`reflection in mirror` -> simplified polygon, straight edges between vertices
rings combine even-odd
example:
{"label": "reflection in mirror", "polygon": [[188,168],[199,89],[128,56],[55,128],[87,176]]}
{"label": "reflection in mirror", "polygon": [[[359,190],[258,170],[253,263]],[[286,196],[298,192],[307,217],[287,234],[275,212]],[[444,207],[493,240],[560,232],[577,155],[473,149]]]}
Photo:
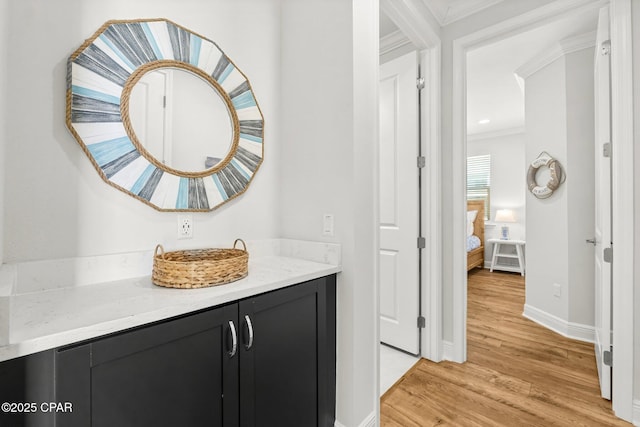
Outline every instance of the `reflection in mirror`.
{"label": "reflection in mirror", "polygon": [[188,172],[200,172],[213,167],[226,157],[232,145],[233,137],[233,125],[230,113],[223,98],[212,85],[197,75],[186,70],[165,67],[145,73],[132,88],[129,103],[129,114],[131,125],[140,143],[157,161],[177,170]]}

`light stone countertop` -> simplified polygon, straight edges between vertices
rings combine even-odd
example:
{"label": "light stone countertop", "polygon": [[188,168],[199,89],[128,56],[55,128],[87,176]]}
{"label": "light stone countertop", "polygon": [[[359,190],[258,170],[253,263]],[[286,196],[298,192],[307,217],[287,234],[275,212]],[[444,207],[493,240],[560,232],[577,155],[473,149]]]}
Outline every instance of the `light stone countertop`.
{"label": "light stone countertop", "polygon": [[[177,289],[160,287],[153,284],[149,276],[119,280],[82,286],[64,287],[16,294],[9,297],[10,312],[7,329],[8,337],[0,348],[0,361],[70,344],[195,311],[219,305],[342,271],[339,261],[331,264],[303,259],[293,256],[304,256],[304,251],[300,252],[300,247],[306,246],[294,240],[276,255],[267,254],[256,257],[249,256],[249,273],[246,278],[229,284],[197,289]],[[297,250],[292,252],[289,247],[293,247]],[[307,258],[317,259],[315,255]]]}

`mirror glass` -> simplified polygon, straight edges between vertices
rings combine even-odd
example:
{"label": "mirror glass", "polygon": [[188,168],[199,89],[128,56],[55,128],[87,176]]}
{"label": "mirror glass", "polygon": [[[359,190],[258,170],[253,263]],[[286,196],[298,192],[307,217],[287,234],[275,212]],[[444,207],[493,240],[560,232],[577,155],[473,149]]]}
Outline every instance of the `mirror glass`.
{"label": "mirror glass", "polygon": [[232,145],[233,137],[233,122],[226,103],[215,87],[199,76],[187,70],[169,67],[165,67],[146,72],[132,88],[129,100],[129,114],[131,125],[140,143],[157,161],[177,170],[187,172],[200,172],[212,168],[227,156]]}

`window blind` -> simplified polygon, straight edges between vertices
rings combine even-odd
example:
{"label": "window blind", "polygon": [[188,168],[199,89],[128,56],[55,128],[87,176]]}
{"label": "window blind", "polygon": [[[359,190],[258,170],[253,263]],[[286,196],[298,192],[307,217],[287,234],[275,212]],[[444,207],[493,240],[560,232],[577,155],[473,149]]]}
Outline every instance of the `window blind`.
{"label": "window blind", "polygon": [[491,155],[483,155],[479,156],[475,156],[467,157],[467,200],[484,200],[484,205],[485,220],[489,220],[490,209],[491,159]]}

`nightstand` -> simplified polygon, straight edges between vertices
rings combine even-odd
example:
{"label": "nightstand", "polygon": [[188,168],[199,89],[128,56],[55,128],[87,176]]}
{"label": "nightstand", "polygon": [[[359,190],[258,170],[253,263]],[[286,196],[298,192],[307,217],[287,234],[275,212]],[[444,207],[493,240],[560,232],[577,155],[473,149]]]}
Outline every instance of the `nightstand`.
{"label": "nightstand", "polygon": [[[489,239],[488,242],[493,244],[493,248],[490,271],[496,270],[500,270],[514,272],[519,272],[523,277],[525,273],[524,254],[525,240],[517,240]],[[501,259],[518,259],[518,265],[508,265],[499,263]],[[501,251],[503,247],[514,246],[516,253],[505,253]]]}

